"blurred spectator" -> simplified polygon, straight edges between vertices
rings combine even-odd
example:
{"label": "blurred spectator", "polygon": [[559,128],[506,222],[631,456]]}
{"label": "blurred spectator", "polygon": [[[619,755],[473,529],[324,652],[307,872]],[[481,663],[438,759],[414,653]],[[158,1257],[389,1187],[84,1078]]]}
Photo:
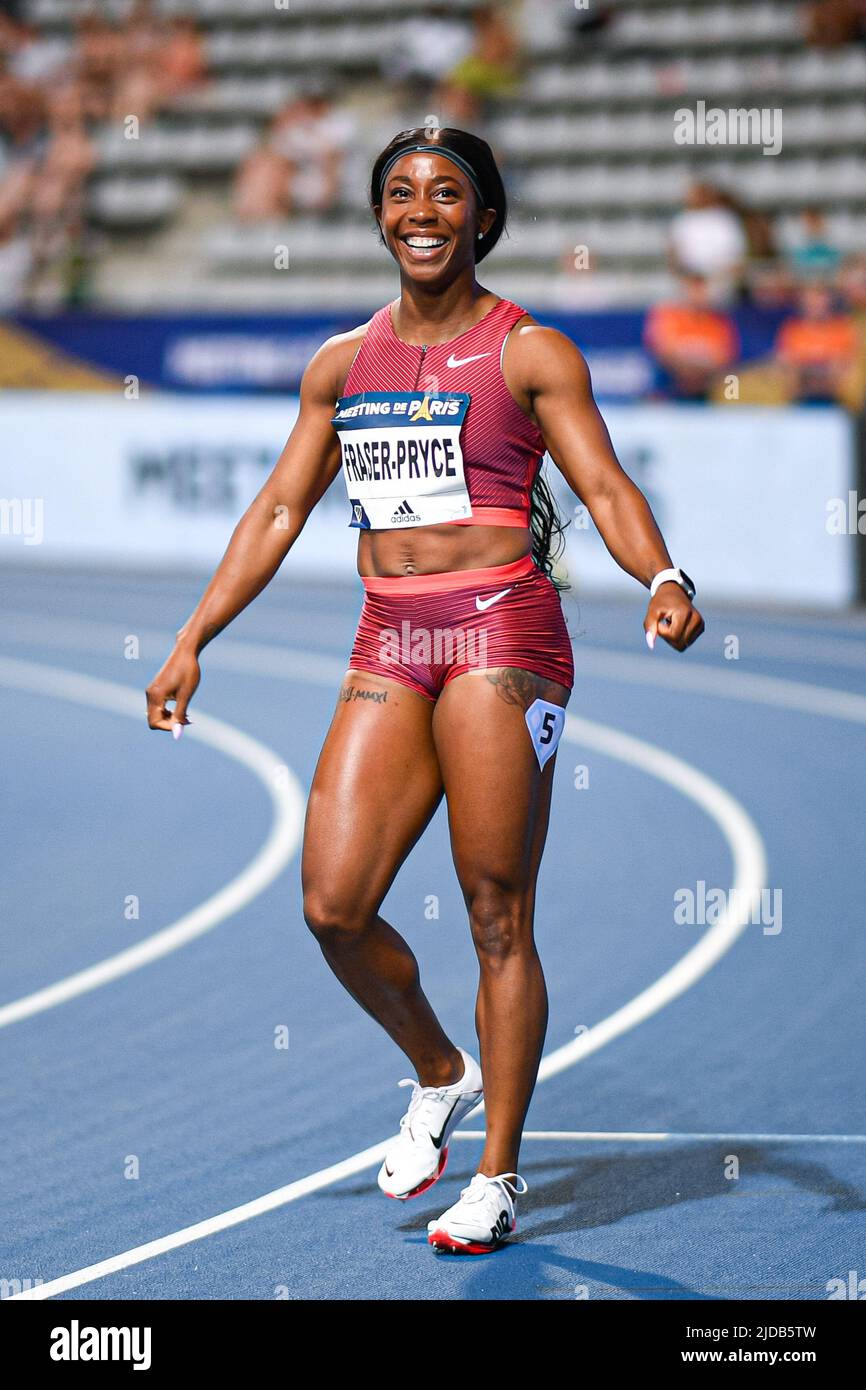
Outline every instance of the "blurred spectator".
{"label": "blurred spectator", "polygon": [[[7,155],[12,148],[20,156],[28,146],[33,150],[39,138],[45,115],[45,103],[39,80],[39,62],[29,64],[27,60],[28,51],[32,53],[32,35],[23,27],[0,15],[0,130]],[[45,74],[53,76],[53,65]]]}
{"label": "blurred spectator", "polygon": [[37,83],[22,80],[16,71],[16,62],[23,49],[28,46],[28,35],[5,16],[0,16],[0,301],[7,310],[20,300],[32,269],[32,254],[27,228],[26,213],[33,194],[36,172],[48,146],[44,128],[47,101]]}
{"label": "blurred spectator", "polygon": [[125,57],[123,35],[97,13],[90,12],[81,16],[76,23],[76,42],[74,54],[75,73],[82,90],[85,111],[88,119],[98,121],[106,119],[111,111],[113,93],[122,70]]}
{"label": "blurred spectator", "polygon": [[847,310],[859,318],[866,315],[866,252],[858,252],[846,258],[839,271],[837,281],[840,296]]}
{"label": "blurred spectator", "polygon": [[726,208],[739,222],[746,243],[746,258],[741,281],[735,286],[736,296],[741,302],[770,303],[775,296],[780,304],[790,303],[792,285],[785,267],[780,264],[773,221],[770,215],[762,209],[750,206],[733,193],[719,190],[719,206]]}
{"label": "blurred spectator", "polygon": [[109,118],[147,117],[205,74],[201,39],[193,23],[182,19],[167,23],[153,13],[152,0],[136,0],[122,25],[114,26],[94,8],[78,14],[71,38],[42,32],[0,14],[0,270],[7,271],[21,294],[23,266],[34,291],[33,277],[50,268],[53,290],[68,302],[78,302],[87,292],[92,233],[87,216],[87,183],[98,156],[92,128]]}
{"label": "blurred spectator", "polygon": [[305,94],[289,102],[277,115],[263,144],[243,161],[236,178],[233,207],[236,218],[248,222],[272,219],[292,214],[299,210],[323,213],[331,210],[339,199],[346,149],[354,129],[354,122],[348,114],[335,108],[321,86],[310,82]]}
{"label": "blurred spectator", "polygon": [[405,83],[408,90],[405,98],[410,102],[419,102],[429,107],[438,83],[472,51],[473,29],[463,16],[456,15],[447,4],[432,4],[424,14],[407,18],[398,28],[394,48],[384,56],[383,71],[390,81]]}
{"label": "blurred spectator", "polygon": [[83,97],[78,85],[68,84],[55,92],[50,100],[46,151],[35,172],[29,206],[32,221],[34,258],[39,264],[62,252],[69,229],[79,227],[83,211],[85,183],[96,162],[96,151],[85,126]]}
{"label": "blurred spectator", "polygon": [[20,305],[32,268],[32,255],[29,240],[21,231],[17,218],[0,216],[0,312],[10,312]]}
{"label": "blurred spectator", "polygon": [[850,315],[837,311],[830,286],[819,282],[810,282],[801,287],[798,312],[783,322],[776,338],[775,353],[788,378],[792,398],[808,402],[825,402],[843,399],[858,356],[859,340],[854,320]]}
{"label": "blurred spectator", "polygon": [[759,262],[767,262],[772,260],[778,255],[772,218],[761,209],[750,207],[733,195],[722,193],[722,206],[727,207],[740,222],[746,242],[747,254],[750,261]]}
{"label": "blurred spectator", "polygon": [[580,42],[589,37],[593,39],[602,34],[614,17],[616,7],[612,0],[583,0],[583,4],[580,8],[575,0],[573,12],[567,16],[567,24],[575,40]]}
{"label": "blurred spectator", "polygon": [[116,121],[121,123],[126,115],[133,114],[141,121],[149,120],[160,104],[163,96],[163,78],[162,61],[165,44],[165,36],[161,25],[153,16],[148,4],[140,3],[135,6],[122,35],[122,64],[114,82],[110,115]]}
{"label": "blurred spectator", "polygon": [[206,77],[206,59],[203,40],[193,21],[188,19],[176,19],[169,24],[161,58],[163,81],[163,99],[168,100],[201,82]]}
{"label": "blurred spectator", "polygon": [[68,69],[72,51],[72,43],[64,37],[44,35],[25,25],[15,25],[0,16],[0,46],[7,54],[7,70],[19,83],[29,86],[34,86],[55,80]]}
{"label": "blurred spectator", "polygon": [[842,403],[852,410],[860,412],[866,404],[866,253],[860,252],[847,257],[838,272],[837,285],[842,304],[854,323],[858,341],[857,361],[848,381],[843,387]]}
{"label": "blurred spectator", "polygon": [[491,102],[513,95],[517,87],[518,45],[516,37],[498,5],[481,5],[473,14],[473,34],[471,50],[444,78],[438,94],[438,105],[443,124],[463,125],[476,122],[485,115]]}
{"label": "blurred spectator", "polygon": [[809,8],[806,17],[806,37],[809,42],[821,47],[834,47],[866,38],[866,5],[863,0],[820,0]]}
{"label": "blurred spectator", "polygon": [[201,81],[205,73],[205,57],[201,38],[192,20],[177,19],[167,25],[152,15],[149,5],[143,4],[135,10],[123,36],[123,66],[115,85],[111,106],[113,118],[121,122],[127,114],[134,114],[141,120],[149,119],[158,110],[184,91]]}
{"label": "blurred spectator", "polygon": [[705,277],[692,274],[681,277],[681,299],[656,305],[648,314],[644,331],[644,343],[664,372],[664,393],[680,400],[705,400],[719,376],[736,361],[739,353],[738,336],[732,319],[712,306],[709,283]]}
{"label": "blurred spectator", "polygon": [[823,212],[815,206],[809,206],[801,213],[799,233],[790,254],[791,265],[796,275],[802,279],[812,277],[827,278],[837,270],[841,260],[840,252],[830,241],[826,231],[826,224]]}
{"label": "blurred spectator", "polygon": [[670,254],[673,267],[678,273],[705,278],[708,284],[710,298],[719,304],[728,301],[741,282],[748,245],[741,219],[731,208],[725,193],[708,183],[694,183],[688,192],[684,209],[674,217],[670,230]]}

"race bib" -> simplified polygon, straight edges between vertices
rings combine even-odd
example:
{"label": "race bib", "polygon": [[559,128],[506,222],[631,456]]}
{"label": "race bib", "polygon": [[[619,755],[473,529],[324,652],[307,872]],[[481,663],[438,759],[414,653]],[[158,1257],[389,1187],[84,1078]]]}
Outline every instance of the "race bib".
{"label": "race bib", "polygon": [[525,719],[540,768],[543,769],[547,761],[556,751],[565,724],[565,711],[561,706],[537,698],[525,712]]}
{"label": "race bib", "polygon": [[471,398],[468,393],[366,392],[339,399],[332,423],[340,438],[343,475],[352,512],[350,526],[368,529],[393,529],[421,526],[471,517],[472,511],[465,478],[460,433]]}

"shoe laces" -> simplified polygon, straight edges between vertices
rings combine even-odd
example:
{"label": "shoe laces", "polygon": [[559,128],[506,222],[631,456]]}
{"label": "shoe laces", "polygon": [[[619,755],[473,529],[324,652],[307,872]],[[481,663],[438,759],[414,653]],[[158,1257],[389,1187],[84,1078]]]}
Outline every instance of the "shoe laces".
{"label": "shoe laces", "polygon": [[400,1119],[400,1130],[403,1135],[407,1130],[412,1138],[416,1137],[412,1128],[413,1122],[419,1129],[424,1128],[429,1132],[436,1113],[430,1107],[443,1103],[446,1093],[452,1087],[423,1087],[412,1078],[404,1078],[398,1082],[399,1087],[412,1086],[413,1090],[407,1113]]}
{"label": "shoe laces", "polygon": [[[516,1173],[506,1173],[490,1177],[483,1174],[475,1174],[469,1186],[461,1190],[461,1199],[470,1202],[483,1201],[488,1195],[488,1184],[496,1184],[510,1196],[511,1200],[528,1192],[528,1186],[522,1176]],[[515,1178],[522,1186],[517,1188],[509,1179]]]}

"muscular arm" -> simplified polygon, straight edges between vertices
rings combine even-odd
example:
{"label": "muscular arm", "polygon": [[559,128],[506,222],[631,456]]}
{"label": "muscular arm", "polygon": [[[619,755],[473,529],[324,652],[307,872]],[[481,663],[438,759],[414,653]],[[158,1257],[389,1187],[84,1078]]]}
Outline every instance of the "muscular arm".
{"label": "muscular arm", "polygon": [[301,387],[299,416],[274,469],[236,527],[224,555],[196,609],[177,634],[178,643],[190,645],[196,654],[240,613],[271,580],[303,528],[312,509],[324,494],[339,469],[340,452],[338,439],[330,423],[336,401],[363,330],[329,339],[317,352],[306,369]]}
{"label": "muscular arm", "polygon": [[[671,559],[646,498],[618,463],[604,422],[593,398],[589,371],[581,353],[567,337],[555,330],[530,323],[516,330],[506,352],[506,380],[516,399],[536,420],[551,456],[577,497],[586,505],[607,548],[620,567],[649,588],[653,576],[672,565]],[[648,634],[657,631],[680,650],[691,643],[703,629],[703,621],[678,584],[663,584],[649,606],[645,627]]]}

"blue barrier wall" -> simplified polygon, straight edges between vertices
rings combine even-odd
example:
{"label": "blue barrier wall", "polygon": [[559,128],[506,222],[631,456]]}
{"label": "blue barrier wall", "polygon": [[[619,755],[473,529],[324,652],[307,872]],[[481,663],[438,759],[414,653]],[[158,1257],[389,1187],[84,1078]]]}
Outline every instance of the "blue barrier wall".
{"label": "blue barrier wall", "polygon": [[[351,329],[368,317],[364,312],[349,312],[344,315],[231,315],[227,314],[120,316],[75,313],[52,316],[20,315],[11,320],[48,349],[59,350],[77,363],[121,377],[135,375],[144,384],[170,391],[283,393],[296,391],[306,364],[318,346],[330,335]],[[659,391],[660,378],[642,343],[644,312],[562,314],[538,313],[538,319],[567,333],[588,356],[597,397],[603,401],[635,401]],[[742,361],[754,360],[769,354],[782,313],[743,309],[732,314],[742,343]]]}

